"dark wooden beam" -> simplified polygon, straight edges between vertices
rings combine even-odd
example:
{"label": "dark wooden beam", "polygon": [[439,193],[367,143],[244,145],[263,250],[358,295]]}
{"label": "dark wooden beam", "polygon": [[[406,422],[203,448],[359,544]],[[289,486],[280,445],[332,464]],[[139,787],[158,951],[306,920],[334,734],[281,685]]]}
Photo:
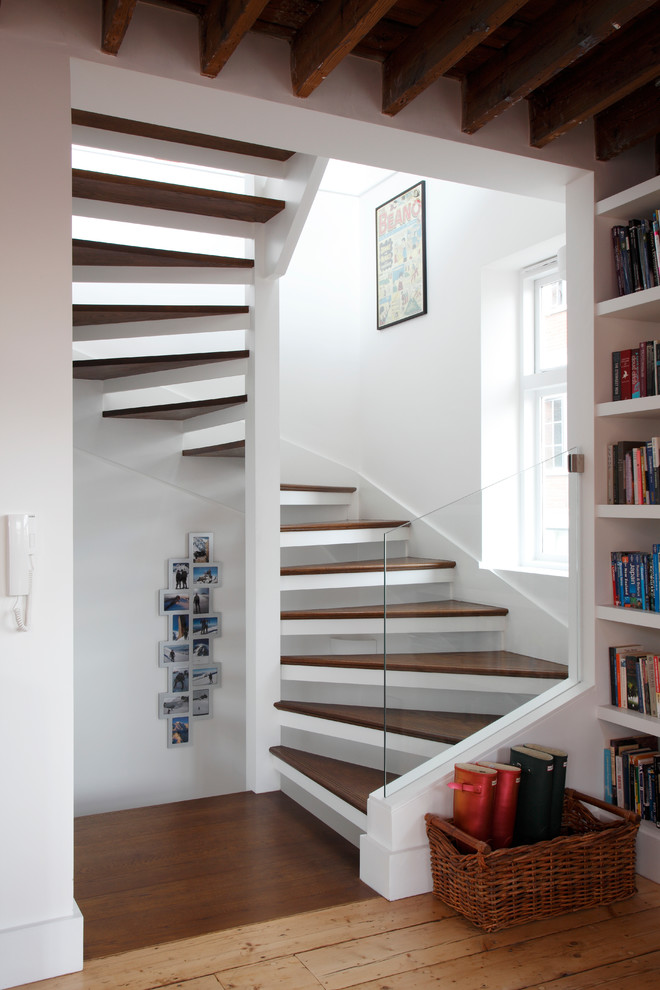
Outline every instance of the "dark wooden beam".
{"label": "dark wooden beam", "polygon": [[656,79],[594,117],[596,158],[601,161],[610,160],[622,152],[652,137],[660,132],[660,79]]}
{"label": "dark wooden beam", "polygon": [[656,135],[655,148],[655,171],[656,175],[660,175],[660,134]]}
{"label": "dark wooden beam", "polygon": [[298,97],[307,97],[394,5],[397,0],[324,0],[294,37],[291,48],[291,71],[293,91]]}
{"label": "dark wooden beam", "polygon": [[103,0],[102,27],[102,39],[101,50],[107,53],[117,55],[120,47],[133,14],[137,0]]}
{"label": "dark wooden beam", "polygon": [[268,0],[209,0],[205,13],[201,19],[200,38],[201,74],[212,78],[216,77],[245,35],[249,31],[268,3]]}
{"label": "dark wooden beam", "polygon": [[569,69],[563,72],[545,86],[535,91],[530,98],[530,142],[533,147],[541,148],[570,129],[624,98],[660,75],[660,14],[656,11],[652,11],[619,32]]}
{"label": "dark wooden beam", "polygon": [[469,74],[463,82],[463,132],[472,134],[485,124],[547,82],[555,75],[582,57],[632,19],[652,7],[656,0],[577,0],[571,3],[556,5],[530,29],[522,33],[507,46],[501,54],[495,54],[480,68]]}
{"label": "dark wooden beam", "polygon": [[472,0],[468,4],[462,0],[445,0],[438,10],[429,17],[400,45],[387,57],[383,69],[383,89],[382,112],[389,115],[395,115],[430,85],[447,72],[525,4],[528,0]]}

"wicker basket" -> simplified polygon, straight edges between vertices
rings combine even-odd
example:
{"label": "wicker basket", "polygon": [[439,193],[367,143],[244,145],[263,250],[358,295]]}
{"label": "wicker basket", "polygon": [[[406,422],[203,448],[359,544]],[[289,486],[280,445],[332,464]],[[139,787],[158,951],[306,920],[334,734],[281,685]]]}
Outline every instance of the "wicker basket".
{"label": "wicker basket", "polygon": [[[487,844],[474,839],[449,822],[431,814],[425,815],[430,846],[434,894],[485,931],[493,931],[516,924],[627,898],[635,894],[635,841],[640,819],[638,815],[567,788],[565,792],[561,836],[548,841],[492,851]],[[595,817],[584,805],[589,803],[618,817],[605,823]],[[459,852],[451,839],[457,839],[476,851],[468,854]]]}

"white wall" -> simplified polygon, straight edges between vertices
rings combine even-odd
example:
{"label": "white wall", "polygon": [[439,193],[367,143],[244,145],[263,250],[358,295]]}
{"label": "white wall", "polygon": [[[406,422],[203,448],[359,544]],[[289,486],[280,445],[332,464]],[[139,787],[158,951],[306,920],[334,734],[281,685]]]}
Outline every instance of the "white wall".
{"label": "white wall", "polygon": [[[75,390],[74,469],[75,611],[75,814],[87,814],[240,791],[245,787],[245,649],[243,464],[239,461],[181,457],[181,434],[172,423],[101,419],[102,388],[98,382],[77,382]],[[214,533],[214,558],[222,564],[222,586],[213,591],[213,609],[222,614],[221,634],[213,643],[213,662],[221,663],[221,685],[212,690],[213,719],[192,719],[192,746],[167,749],[165,721],[157,718],[157,695],[168,689],[167,670],[158,666],[158,643],[168,638],[166,617],[158,615],[158,590],[167,586],[167,558],[187,555],[189,531]]]}

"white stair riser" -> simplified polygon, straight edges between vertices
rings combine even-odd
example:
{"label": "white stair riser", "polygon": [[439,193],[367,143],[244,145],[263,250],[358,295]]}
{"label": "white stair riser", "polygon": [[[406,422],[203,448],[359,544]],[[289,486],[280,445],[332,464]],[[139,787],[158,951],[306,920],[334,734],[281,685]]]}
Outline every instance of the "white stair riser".
{"label": "white stair riser", "polygon": [[320,492],[280,491],[280,506],[295,506],[352,505],[354,495],[350,493],[333,492]]}
{"label": "white stair riser", "polygon": [[125,223],[142,224],[156,227],[223,235],[250,241],[254,240],[257,225],[251,222],[232,220],[168,210],[78,198],[73,198],[73,216],[104,220],[110,220]]}
{"label": "white stair riser", "polygon": [[[481,617],[387,619],[387,634],[478,632],[502,632],[505,627],[505,617],[498,616],[493,618]],[[287,619],[281,621],[281,635],[320,635],[324,636],[360,634],[369,635],[382,635],[385,624],[382,619]]]}
{"label": "white stair riser", "polygon": [[[534,678],[432,673],[387,670],[387,688],[423,688],[428,690],[502,692],[509,694],[536,695],[561,682],[561,677],[555,680]],[[383,671],[354,668],[333,668],[283,664],[281,670],[281,680],[291,682],[306,682],[318,684],[346,684],[377,687],[383,685]]]}
{"label": "white stair riser", "polygon": [[185,444],[192,443],[195,439],[194,434],[200,431],[243,421],[246,415],[246,402],[242,402],[221,409],[184,420],[182,426]]}
{"label": "white stair riser", "polygon": [[365,832],[367,827],[367,816],[294,768],[277,757],[273,757],[276,769],[284,776],[313,797],[321,802]]}
{"label": "white stair riser", "polygon": [[[280,585],[282,593],[288,592],[370,587],[383,587],[383,571],[373,571],[373,572],[330,574],[296,575],[281,576]],[[432,569],[434,570],[388,572],[386,577],[387,587],[400,586],[412,586],[432,584],[450,584],[453,578],[453,569]]]}
{"label": "white stair riser", "polygon": [[75,265],[73,269],[73,283],[118,283],[182,285],[213,284],[251,285],[254,281],[253,269],[237,268],[178,266],[131,266]]}
{"label": "white stair riser", "polygon": [[198,365],[188,368],[175,368],[164,371],[148,372],[109,380],[104,382],[104,390],[105,394],[133,391],[151,388],[156,388],[243,376],[247,373],[247,359],[243,358],[202,365]]}
{"label": "white stair riser", "polygon": [[[386,534],[392,534],[392,529],[374,529],[291,531],[281,533],[280,547],[322,546],[340,544],[382,543]],[[408,529],[407,527],[394,535],[388,535],[388,547],[391,540],[406,541],[408,537]]]}
{"label": "white stair riser", "polygon": [[[382,730],[358,726],[313,716],[284,711],[280,711],[280,724],[284,727],[305,730],[368,745],[384,747],[384,734]],[[444,744],[410,736],[387,732],[387,749],[410,754],[427,759],[435,756],[448,747]]]}
{"label": "white stair riser", "polygon": [[247,331],[250,326],[250,312],[245,313],[222,315],[189,316],[171,319],[134,321],[119,323],[73,326],[73,342],[122,339],[155,336],[194,334],[227,331]]}

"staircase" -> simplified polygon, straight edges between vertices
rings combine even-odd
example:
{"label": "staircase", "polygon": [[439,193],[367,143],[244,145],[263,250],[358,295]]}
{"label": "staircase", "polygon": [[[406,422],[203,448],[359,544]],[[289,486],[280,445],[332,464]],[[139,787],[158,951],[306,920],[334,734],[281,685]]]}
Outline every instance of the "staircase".
{"label": "staircase", "polygon": [[[491,605],[459,601],[450,596],[456,563],[406,555],[410,524],[400,519],[370,520],[356,518],[358,496],[354,488],[282,485],[282,526],[281,699],[275,706],[281,714],[281,745],[270,747],[285,790],[352,840],[368,830],[367,803],[369,794],[384,785],[384,745],[389,782],[496,721],[500,716],[568,675],[566,666],[503,650],[508,609]],[[383,711],[384,669],[383,537],[387,532],[387,709]],[[469,694],[486,690],[492,695],[487,711],[481,711]]]}

